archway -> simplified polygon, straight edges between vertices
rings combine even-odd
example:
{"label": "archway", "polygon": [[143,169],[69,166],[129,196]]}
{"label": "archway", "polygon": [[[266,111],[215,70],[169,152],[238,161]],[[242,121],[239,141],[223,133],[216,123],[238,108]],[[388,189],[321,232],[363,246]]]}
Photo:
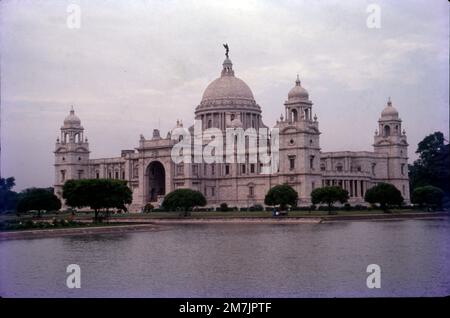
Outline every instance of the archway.
{"label": "archway", "polygon": [[157,161],[152,161],[147,168],[147,172],[148,184],[147,192],[148,202],[154,202],[158,201],[158,196],[165,195],[165,171],[164,167],[161,162]]}
{"label": "archway", "polygon": [[298,114],[296,109],[292,109],[292,120],[295,122],[299,121],[298,120]]}

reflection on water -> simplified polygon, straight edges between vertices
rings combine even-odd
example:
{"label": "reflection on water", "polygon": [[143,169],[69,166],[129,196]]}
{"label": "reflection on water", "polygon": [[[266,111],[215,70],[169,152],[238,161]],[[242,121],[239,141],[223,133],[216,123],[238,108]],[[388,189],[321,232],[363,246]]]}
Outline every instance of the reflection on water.
{"label": "reflection on water", "polygon": [[[268,224],[233,224],[175,225],[164,231],[92,235],[29,240],[0,241],[0,296],[53,297],[57,296],[90,297],[339,297],[368,296],[429,296],[450,294],[450,248],[448,239],[450,232],[450,218],[441,220],[418,220],[363,222],[343,222],[319,224],[278,225]],[[66,266],[73,263],[81,266],[81,289],[67,289],[66,284]],[[373,263],[381,266],[381,289],[367,289],[366,284],[366,266]]]}

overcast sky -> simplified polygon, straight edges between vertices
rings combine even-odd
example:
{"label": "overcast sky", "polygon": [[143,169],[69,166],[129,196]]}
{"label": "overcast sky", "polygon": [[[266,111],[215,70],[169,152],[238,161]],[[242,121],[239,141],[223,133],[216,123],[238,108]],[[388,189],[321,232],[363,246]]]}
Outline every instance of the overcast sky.
{"label": "overcast sky", "polygon": [[[222,43],[228,43],[236,75],[250,86],[257,102],[262,108],[264,122],[271,127],[284,111],[284,103],[298,73],[304,87],[308,90],[320,123],[322,151],[351,150],[372,150],[373,135],[381,112],[390,96],[401,117],[408,136],[410,161],[416,158],[414,154],[418,142],[426,135],[438,130],[443,131],[448,139],[449,115],[449,6],[445,1],[244,1],[6,1],[0,2],[1,96],[1,176],[16,176],[17,190],[33,186],[51,186],[54,180],[53,153],[60,127],[72,104],[81,120],[90,143],[91,158],[120,156],[120,149],[132,149],[137,146],[140,133],[149,138],[154,128],[160,128],[162,135],[175,126],[176,119],[182,119],[186,125],[193,122],[194,112],[208,83],[220,75],[224,54]],[[72,3],[79,4],[81,11],[81,27],[73,30],[67,27],[67,6]],[[381,9],[381,28],[367,28],[367,5],[377,3]]]}

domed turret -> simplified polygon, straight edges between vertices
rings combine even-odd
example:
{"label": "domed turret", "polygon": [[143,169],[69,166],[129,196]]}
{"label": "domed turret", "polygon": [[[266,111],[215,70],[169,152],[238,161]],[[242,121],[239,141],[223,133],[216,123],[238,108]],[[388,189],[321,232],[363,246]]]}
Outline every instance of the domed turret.
{"label": "domed turret", "polygon": [[399,114],[396,108],[392,106],[392,103],[390,97],[389,98],[387,104],[387,105],[383,110],[381,114],[381,118],[384,119],[397,119],[399,115]]}
{"label": "domed turret", "polygon": [[81,121],[78,116],[76,116],[72,105],[70,112],[70,113],[64,120],[64,127],[68,127],[66,128],[73,127],[80,127],[81,125]]}
{"label": "domed turret", "polygon": [[296,85],[289,91],[288,96],[288,101],[303,100],[308,100],[309,98],[309,94],[307,90],[301,86],[301,84],[298,74],[297,76]]}

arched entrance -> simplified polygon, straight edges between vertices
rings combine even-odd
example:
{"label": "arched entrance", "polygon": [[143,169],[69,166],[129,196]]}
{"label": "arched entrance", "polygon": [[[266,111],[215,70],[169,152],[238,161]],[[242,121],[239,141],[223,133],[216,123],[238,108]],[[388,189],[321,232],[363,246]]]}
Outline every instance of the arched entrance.
{"label": "arched entrance", "polygon": [[164,167],[161,162],[157,161],[152,161],[147,168],[147,173],[148,183],[147,194],[148,202],[154,202],[158,201],[158,196],[165,195],[165,171]]}

